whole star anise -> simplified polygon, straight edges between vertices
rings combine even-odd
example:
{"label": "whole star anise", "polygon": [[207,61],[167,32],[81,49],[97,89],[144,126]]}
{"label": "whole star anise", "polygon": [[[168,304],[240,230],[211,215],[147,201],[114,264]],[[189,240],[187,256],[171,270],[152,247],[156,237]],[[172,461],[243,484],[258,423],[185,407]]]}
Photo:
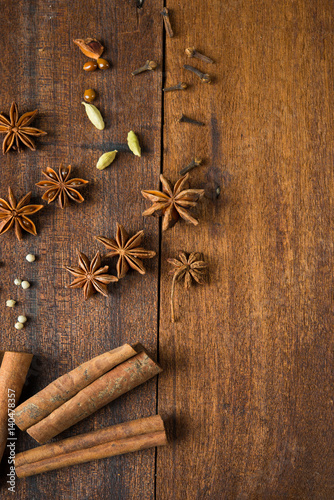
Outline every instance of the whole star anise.
{"label": "whole star anise", "polygon": [[184,285],[186,289],[189,289],[193,280],[200,284],[204,284],[207,271],[207,263],[203,259],[202,254],[197,252],[192,253],[187,257],[186,252],[179,252],[179,259],[170,258],[166,260],[175,268],[170,272],[173,276],[171,295],[171,312],[172,322],[175,322],[174,301],[174,297],[175,283],[184,279]]}
{"label": "whole star anise", "polygon": [[62,164],[59,168],[59,173],[47,166],[46,172],[42,172],[47,180],[40,181],[35,185],[48,190],[43,194],[42,199],[48,201],[48,204],[52,202],[58,197],[58,204],[63,210],[68,204],[68,198],[69,198],[78,203],[82,203],[84,199],[77,189],[88,183],[88,181],[80,178],[69,178],[71,171],[71,166],[63,167]]}
{"label": "whole star anise", "polygon": [[0,198],[0,235],[6,233],[14,224],[15,234],[18,240],[22,240],[22,229],[34,235],[37,235],[36,227],[32,221],[27,216],[35,213],[43,208],[43,205],[28,205],[31,197],[31,191],[27,194],[17,203],[11,188],[8,188],[9,196],[9,201]]}
{"label": "whole star anise", "polygon": [[28,112],[19,117],[19,114],[17,104],[13,102],[10,109],[9,115],[9,119],[0,114],[0,133],[5,133],[6,135],[3,141],[2,148],[4,154],[8,152],[13,146],[15,140],[17,150],[20,151],[20,141],[32,150],[36,150],[35,144],[29,136],[45,136],[47,133],[39,129],[35,128],[29,126],[38,112],[38,110]]}
{"label": "whole star anise", "polygon": [[189,208],[195,207],[198,201],[204,196],[204,189],[183,189],[188,180],[189,174],[186,174],[178,180],[173,188],[171,182],[162,175],[160,176],[163,192],[147,190],[142,191],[142,195],[153,203],[152,206],[143,212],[143,216],[147,216],[155,214],[163,216],[162,228],[164,231],[174,226],[180,217],[196,226],[199,222],[189,214]]}
{"label": "whole star anise", "polygon": [[145,269],[141,260],[142,259],[153,258],[156,254],[155,252],[146,250],[140,246],[144,235],[144,231],[140,231],[130,238],[125,229],[125,228],[117,223],[117,230],[115,239],[110,239],[103,237],[96,237],[97,240],[104,244],[107,248],[111,250],[110,252],[106,254],[106,257],[112,257],[119,256],[116,269],[117,269],[117,275],[119,279],[123,278],[126,274],[130,267],[141,274],[145,274]]}
{"label": "whole star anise", "polygon": [[86,255],[78,251],[78,267],[64,266],[75,278],[73,282],[69,286],[69,288],[83,288],[85,301],[86,300],[91,297],[95,292],[98,292],[105,296],[108,296],[107,289],[107,285],[110,283],[119,281],[117,277],[112,275],[106,274],[110,266],[101,267],[101,259],[100,254],[98,251],[91,262]]}

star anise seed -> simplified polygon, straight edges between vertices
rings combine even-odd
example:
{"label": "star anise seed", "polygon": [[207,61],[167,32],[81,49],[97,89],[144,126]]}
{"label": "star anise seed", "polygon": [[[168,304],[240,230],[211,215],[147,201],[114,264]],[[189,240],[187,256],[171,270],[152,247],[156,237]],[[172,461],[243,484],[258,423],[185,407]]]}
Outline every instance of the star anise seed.
{"label": "star anise seed", "polygon": [[[28,112],[19,117],[19,114],[17,104],[13,102],[10,109],[9,115],[9,119],[0,114],[0,133],[4,133],[6,135],[3,141],[2,148],[4,154],[8,152],[13,147],[20,151],[20,141],[25,145],[32,150],[36,150],[35,144],[29,136],[33,136],[37,137],[46,135],[47,133],[39,129],[35,128],[29,126],[38,112],[38,110]],[[16,145],[14,147],[14,139]]]}
{"label": "star anise seed", "polygon": [[27,194],[17,203],[11,188],[8,188],[9,196],[9,201],[0,198],[0,235],[6,233],[14,224],[15,234],[18,240],[22,240],[22,229],[31,234],[37,235],[36,227],[32,221],[27,216],[35,213],[43,208],[43,205],[28,205],[31,197],[31,191]]}
{"label": "star anise seed", "polygon": [[197,252],[192,253],[187,257],[186,252],[179,252],[179,259],[170,258],[166,260],[175,268],[169,273],[173,274],[173,277],[171,293],[171,312],[172,322],[175,322],[174,297],[175,283],[184,279],[184,285],[186,289],[189,289],[193,281],[204,285],[207,271],[207,263],[203,259],[202,254]]}
{"label": "star anise seed", "polygon": [[64,266],[75,278],[73,282],[67,287],[72,288],[83,288],[85,300],[89,299],[95,292],[98,292],[105,296],[108,296],[107,289],[107,285],[110,283],[119,281],[117,277],[112,275],[106,274],[110,266],[101,267],[101,259],[99,251],[95,255],[91,262],[86,255],[78,251],[78,267]]}
{"label": "star anise seed", "polygon": [[59,173],[47,166],[46,172],[42,172],[47,180],[40,181],[36,185],[42,188],[47,189],[41,199],[48,201],[48,204],[52,202],[56,199],[58,199],[58,204],[63,210],[68,204],[68,198],[69,198],[78,203],[82,203],[84,199],[77,189],[88,183],[88,181],[80,178],[74,178],[70,179],[71,166],[65,167],[61,165],[59,168]]}
{"label": "star anise seed", "polygon": [[140,246],[144,235],[144,231],[140,231],[130,238],[125,229],[125,228],[117,223],[117,230],[115,239],[110,239],[103,237],[96,237],[96,239],[105,245],[107,249],[112,250],[106,254],[106,257],[114,257],[118,256],[117,269],[117,275],[119,279],[123,278],[129,269],[129,267],[137,271],[141,274],[145,274],[146,271],[141,260],[142,259],[152,258],[157,254],[153,251],[146,250]]}
{"label": "star anise seed", "polygon": [[143,216],[147,216],[155,214],[163,216],[162,228],[164,231],[174,226],[180,217],[189,222],[197,226],[198,221],[190,215],[189,210],[191,207],[195,207],[198,201],[204,196],[204,189],[183,189],[188,180],[189,174],[187,174],[177,180],[177,182],[173,187],[169,180],[162,175],[160,177],[162,185],[162,191],[151,191],[146,190],[142,191],[143,198],[150,200],[153,204],[152,206],[143,212]]}

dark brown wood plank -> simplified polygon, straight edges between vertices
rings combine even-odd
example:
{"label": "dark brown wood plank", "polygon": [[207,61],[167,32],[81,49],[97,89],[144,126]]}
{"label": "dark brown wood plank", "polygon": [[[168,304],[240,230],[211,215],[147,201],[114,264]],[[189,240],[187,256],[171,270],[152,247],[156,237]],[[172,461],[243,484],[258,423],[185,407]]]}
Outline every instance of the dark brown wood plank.
{"label": "dark brown wood plank", "polygon": [[[184,3],[168,0],[167,5],[171,12],[176,38],[167,40],[166,55],[167,85],[183,80],[193,84],[189,91],[165,95],[164,173],[175,181],[179,170],[195,155],[206,159],[206,163],[191,174],[192,186],[206,188],[206,198],[199,211],[200,225],[196,228],[180,224],[163,235],[160,337],[160,361],[166,368],[159,380],[159,411],[173,416],[171,427],[173,439],[170,447],[157,450],[157,499],[333,499],[333,315],[332,271],[333,263],[333,28],[333,3],[328,0],[271,1],[267,0],[189,2]],[[166,259],[180,251],[202,251],[210,264],[210,284],[186,292],[177,288],[177,305],[181,319],[173,328],[170,322],[169,298],[171,286]],[[217,61],[213,66],[194,61],[194,65],[212,73],[216,80],[210,87],[203,84],[181,69],[187,60],[183,49],[193,45]],[[176,124],[175,119],[182,111],[207,123],[205,128]],[[221,189],[220,197],[215,197],[217,186]]]}
{"label": "dark brown wood plank", "polygon": [[[2,2],[0,19],[1,87],[1,111],[7,112],[13,99],[18,102],[21,113],[37,108],[41,111],[34,125],[48,131],[48,136],[39,140],[37,152],[24,151],[20,155],[14,152],[0,157],[1,173],[0,197],[7,197],[7,186],[12,185],[18,197],[32,189],[34,202],[40,202],[41,191],[34,184],[41,179],[41,171],[48,166],[57,168],[61,162],[73,165],[74,174],[90,180],[89,188],[83,191],[85,202],[81,207],[72,205],[63,211],[51,204],[34,217],[38,231],[38,237],[27,235],[21,243],[16,242],[14,234],[3,234],[0,242],[2,315],[0,343],[1,349],[21,349],[37,355],[24,397],[30,396],[55,378],[93,356],[126,342],[142,342],[155,356],[157,323],[157,280],[158,258],[146,262],[147,274],[143,277],[134,272],[110,289],[109,299],[97,295],[85,304],[81,291],[65,289],[72,279],[62,266],[76,263],[76,248],[92,256],[99,249],[105,253],[103,247],[93,240],[95,235],[114,236],[116,221],[124,225],[131,234],[143,228],[146,234],[145,246],[158,251],[158,222],[141,218],[144,204],[139,191],[149,184],[157,184],[160,167],[161,108],[161,70],[133,79],[130,72],[150,57],[160,62],[162,55],[162,28],[160,16],[162,2],[149,2],[139,11],[134,1],[48,1],[32,1]],[[154,449],[143,452],[84,465],[17,482],[17,498],[111,498],[153,498],[155,454]],[[156,380],[151,380],[63,434],[67,436],[156,413]],[[89,74],[83,72],[82,66],[87,59],[71,41],[75,38],[85,38],[91,36],[101,39],[106,48],[104,55],[112,64],[111,70]],[[131,129],[138,133],[143,147],[143,158],[138,158],[129,153],[120,154],[112,166],[102,173],[94,167],[101,153],[114,148],[112,144],[126,144],[127,132]],[[99,92],[97,104],[106,120],[106,131],[97,131],[88,120],[81,104],[84,89],[93,87]],[[34,440],[24,433],[19,433],[17,452],[36,445]],[[24,311],[29,318],[26,328],[19,333],[13,328],[17,315]],[[28,279],[32,285],[28,291],[18,290],[12,282],[15,277]],[[14,311],[4,307],[4,303],[10,296],[18,301]],[[25,256],[29,251],[37,255],[35,264],[26,263]],[[9,497],[3,477],[0,498]],[[115,261],[111,261],[111,270],[115,275]]]}

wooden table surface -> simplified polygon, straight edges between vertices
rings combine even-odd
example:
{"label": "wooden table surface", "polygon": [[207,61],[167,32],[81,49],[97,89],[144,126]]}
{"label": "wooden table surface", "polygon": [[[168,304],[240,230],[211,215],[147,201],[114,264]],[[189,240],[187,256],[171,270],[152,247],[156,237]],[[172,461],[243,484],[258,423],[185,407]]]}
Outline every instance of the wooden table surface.
{"label": "wooden table surface", "polygon": [[[89,188],[83,190],[85,202],[62,210],[51,204],[34,216],[39,236],[27,235],[18,243],[13,232],[0,236],[1,349],[22,350],[36,354],[21,400],[26,399],[57,377],[90,358],[126,342],[141,342],[164,368],[163,374],[124,396],[64,433],[64,437],[160,412],[166,420],[171,442],[168,446],[104,460],[17,481],[16,499],[149,499],[167,500],[334,499],[333,378],[333,156],[334,8],[332,0],[215,0],[186,2],[168,1],[175,38],[166,38],[161,15],[163,0],[145,0],[139,9],[134,0],[48,0],[1,0],[0,33],[0,111],[7,114],[14,99],[22,112],[40,109],[34,124],[49,134],[36,140],[38,151],[11,152],[1,157],[0,197],[6,197],[9,184],[19,197],[31,190],[35,204],[40,202],[41,191],[35,186],[44,168],[72,164],[75,175],[90,180]],[[133,272],[111,287],[109,297],[96,296],[84,303],[81,291],[66,288],[71,278],[62,266],[75,263],[77,248],[92,257],[101,246],[94,239],[95,235],[114,236],[116,221],[124,225],[130,234],[145,229],[145,246],[159,255],[146,263],[146,276]],[[161,171],[174,182],[179,172],[195,156],[205,160],[190,176],[192,187],[206,190],[196,212],[200,222],[197,228],[182,222],[163,234],[158,219],[141,217],[148,204],[141,196],[141,189],[158,189]],[[186,291],[176,287],[178,323],[170,323],[170,257],[176,257],[179,250],[203,252],[211,270],[208,284]],[[81,69],[86,59],[71,40],[93,36],[103,41],[112,69],[88,74]],[[125,151],[102,173],[94,167],[102,152],[122,148],[131,129],[139,135],[143,151],[141,159]],[[217,61],[213,66],[192,59],[194,65],[212,74],[214,81],[208,86],[183,69],[187,46],[194,46]],[[100,95],[96,103],[106,120],[106,130],[98,131],[89,123],[81,103],[84,89],[95,88]],[[148,59],[158,61],[158,70],[132,77],[130,73]],[[35,446],[34,440],[18,430],[17,452]],[[186,91],[163,94],[161,88],[183,80],[190,85]],[[205,122],[205,128],[176,122],[181,112]],[[6,485],[6,463],[2,463],[0,498],[13,498]],[[30,319],[23,331],[14,330],[15,317],[24,311]],[[13,283],[15,276],[32,282],[30,290],[18,289]],[[9,297],[18,301],[14,311],[4,306]],[[39,256],[33,265],[24,260],[29,252]],[[116,261],[109,261],[113,275]]]}

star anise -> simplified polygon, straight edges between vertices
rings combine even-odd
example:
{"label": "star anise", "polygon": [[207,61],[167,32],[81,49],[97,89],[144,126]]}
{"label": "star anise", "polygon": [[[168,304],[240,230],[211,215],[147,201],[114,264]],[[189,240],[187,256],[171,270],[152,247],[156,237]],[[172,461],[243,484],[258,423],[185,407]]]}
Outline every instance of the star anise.
{"label": "star anise", "polygon": [[106,257],[113,257],[118,256],[117,269],[117,275],[119,279],[123,278],[126,274],[130,267],[141,274],[145,274],[145,269],[141,260],[142,259],[153,258],[156,254],[155,252],[146,250],[140,246],[144,235],[144,231],[140,231],[130,238],[125,229],[125,228],[117,223],[117,230],[115,239],[110,239],[103,237],[96,237],[97,240],[104,244],[107,248],[111,250],[110,252],[106,254]]}
{"label": "star anise", "polygon": [[14,224],[15,234],[18,240],[22,240],[22,229],[34,235],[37,235],[36,227],[32,221],[27,216],[35,213],[43,208],[43,205],[28,205],[31,197],[31,191],[27,194],[17,203],[11,188],[8,188],[9,194],[9,201],[0,198],[0,235],[6,233]]}
{"label": "star anise", "polygon": [[184,279],[184,285],[186,289],[189,289],[193,280],[200,284],[204,284],[207,271],[207,263],[203,259],[202,254],[197,252],[192,253],[187,257],[186,252],[179,252],[179,259],[170,258],[166,260],[175,268],[170,272],[173,276],[171,295],[171,313],[172,321],[175,322],[174,301],[174,295],[175,283]]}
{"label": "star anise", "polygon": [[194,207],[204,194],[204,189],[183,189],[188,180],[189,174],[186,174],[178,180],[173,188],[171,182],[162,175],[160,176],[163,192],[159,191],[141,191],[144,198],[149,199],[153,204],[151,207],[143,212],[143,216],[147,216],[155,214],[163,216],[162,228],[164,231],[174,226],[180,217],[196,226],[199,222],[189,214],[189,208]]}
{"label": "star anise", "polygon": [[39,129],[35,128],[29,126],[38,112],[38,110],[28,112],[19,117],[19,114],[17,104],[13,102],[10,109],[9,115],[9,119],[0,114],[0,133],[6,133],[2,146],[3,154],[7,153],[13,146],[15,138],[16,150],[20,151],[20,141],[32,150],[36,150],[35,144],[29,136],[45,136],[47,133]]}
{"label": "star anise", "polygon": [[63,210],[68,204],[68,198],[69,198],[78,203],[82,203],[84,199],[77,189],[88,183],[88,181],[80,178],[69,178],[71,171],[71,166],[65,167],[61,165],[59,168],[59,173],[47,166],[46,172],[42,172],[47,180],[40,181],[35,185],[47,189],[41,198],[49,203],[53,202],[58,197],[58,204]]}
{"label": "star anise", "polygon": [[108,296],[107,289],[107,285],[110,283],[119,281],[117,277],[112,275],[106,274],[110,266],[101,267],[101,259],[100,254],[98,251],[91,262],[86,255],[78,251],[78,261],[79,267],[64,266],[75,278],[73,282],[69,286],[69,288],[83,288],[85,301],[86,300],[91,297],[95,292],[98,292],[105,296]]}

